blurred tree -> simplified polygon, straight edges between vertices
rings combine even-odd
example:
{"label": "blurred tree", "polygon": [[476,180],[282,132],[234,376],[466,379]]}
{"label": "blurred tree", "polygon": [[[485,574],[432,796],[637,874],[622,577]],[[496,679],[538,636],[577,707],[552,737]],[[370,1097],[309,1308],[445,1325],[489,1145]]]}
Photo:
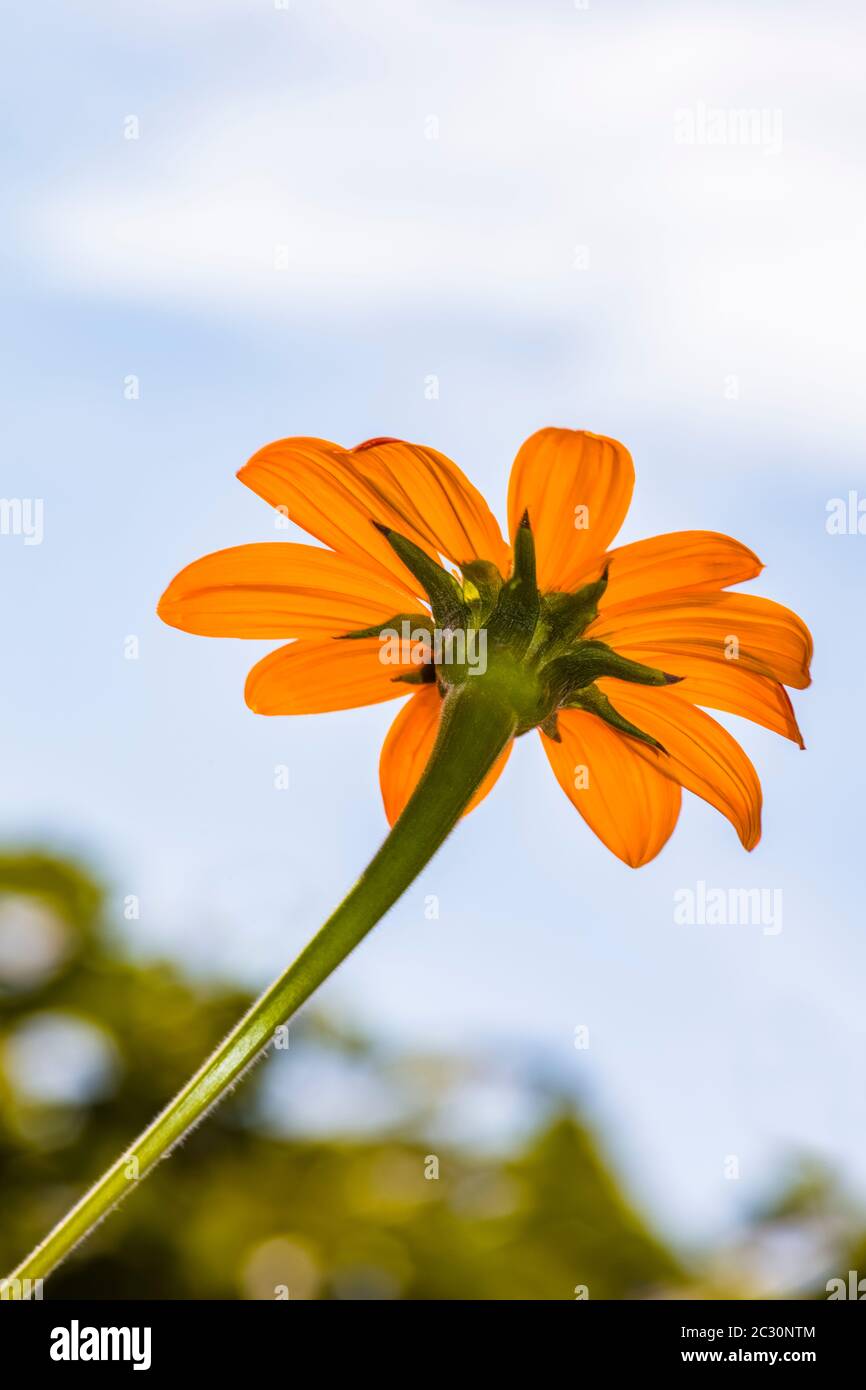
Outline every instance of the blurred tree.
{"label": "blurred tree", "polygon": [[[632,1208],[586,1126],[562,1099],[529,1142],[502,1158],[424,1138],[425,1127],[462,1069],[453,1059],[405,1058],[389,1068],[367,1041],[311,1013],[302,1018],[285,1062],[293,1077],[307,1070],[311,1051],[325,1049],[346,1069],[365,1064],[393,1094],[397,1121],[371,1137],[321,1139],[276,1133],[260,1097],[267,1068],[261,1067],[52,1277],[51,1297],[537,1299],[626,1298],[692,1287],[679,1262]],[[80,866],[44,853],[0,854],[0,1266],[7,1270],[163,1105],[250,1001],[240,990],[192,985],[169,964],[133,964],[106,925],[103,892]],[[410,1078],[410,1104],[398,1093],[397,1074]]]}

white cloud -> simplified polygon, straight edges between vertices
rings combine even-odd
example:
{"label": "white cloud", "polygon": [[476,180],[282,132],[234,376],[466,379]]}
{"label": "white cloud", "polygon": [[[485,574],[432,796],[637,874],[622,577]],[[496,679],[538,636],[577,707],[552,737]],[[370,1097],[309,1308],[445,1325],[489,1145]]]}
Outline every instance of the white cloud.
{"label": "white cloud", "polygon": [[[644,377],[648,396],[678,398],[734,375],[748,406],[749,396],[844,432],[853,423],[860,389],[858,346],[866,299],[858,238],[866,212],[855,132],[864,115],[831,98],[839,84],[851,81],[845,100],[862,104],[855,48],[821,9],[787,27],[741,19],[683,21],[682,12],[519,11],[448,5],[414,11],[411,27],[397,5],[313,9],[299,0],[289,14],[256,15],[262,63],[231,86],[176,94],[170,104],[142,112],[142,136],[37,196],[22,212],[27,243],[50,280],[113,298],[271,317],[384,319],[441,312],[546,332],[587,323],[632,379]],[[707,108],[763,110],[784,135],[780,153],[759,145],[685,146],[675,141],[675,112]],[[178,26],[177,42],[221,42],[204,24],[202,4],[160,8],[160,23]],[[217,13],[238,20],[238,9],[220,4]],[[63,227],[63,257],[57,257],[57,226]]]}

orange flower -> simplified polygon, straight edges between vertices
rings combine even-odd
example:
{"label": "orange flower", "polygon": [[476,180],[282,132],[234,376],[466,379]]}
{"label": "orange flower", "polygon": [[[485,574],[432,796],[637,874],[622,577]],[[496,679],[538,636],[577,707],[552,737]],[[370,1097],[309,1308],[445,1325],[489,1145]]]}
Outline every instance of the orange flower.
{"label": "orange flower", "polygon": [[[700,706],[741,715],[804,746],[785,686],[808,686],[811,636],[796,614],[770,600],[726,589],[758,575],[762,564],[748,548],[721,533],[680,531],[609,550],[629,507],[634,481],[632,458],[621,443],[586,432],[548,428],[524,442],[513,465],[508,496],[510,546],[484,500],[455,464],[435,450],[392,439],[374,439],[349,450],[315,438],[289,438],[265,446],[239,471],[240,479],[328,548],[277,542],[240,546],[206,556],[181,571],[163,595],[158,611],[167,624],[209,636],[292,639],[252,667],[245,696],[251,710],[269,715],[315,713],[409,696],[386,737],[379,767],[387,819],[394,824],[415,788],[434,744],[451,672],[435,660],[436,592],[478,632],[489,630],[499,671],[523,701],[517,734],[537,726],[555,777],[586,822],[618,857],[635,868],[656,856],[676,826],[684,786],[727,816],[747,850],[760,838],[761,787],[753,765],[734,739]],[[503,770],[509,744],[467,808],[482,800]],[[410,635],[386,662],[383,640],[392,631]]]}

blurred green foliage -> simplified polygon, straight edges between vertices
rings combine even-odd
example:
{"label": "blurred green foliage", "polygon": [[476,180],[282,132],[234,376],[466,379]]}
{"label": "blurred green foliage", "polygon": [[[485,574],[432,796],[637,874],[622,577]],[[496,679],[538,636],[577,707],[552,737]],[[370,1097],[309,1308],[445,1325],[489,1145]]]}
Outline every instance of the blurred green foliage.
{"label": "blurred green foliage", "polygon": [[[402,1058],[397,1070],[411,1081],[412,1105],[374,1135],[320,1139],[276,1132],[260,1099],[268,1063],[255,1069],[236,1094],[206,1121],[51,1278],[49,1297],[248,1298],[573,1299],[582,1285],[592,1298],[734,1295],[755,1291],[754,1274],[709,1257],[688,1268],[634,1209],[573,1103],[554,1096],[537,1131],[507,1154],[491,1155],[424,1136],[453,1074],[436,1059]],[[8,1270],[174,1093],[250,1001],[240,990],[193,985],[168,963],[133,963],[107,925],[103,890],[72,862],[35,852],[0,855],[0,1268]],[[841,1270],[858,1252],[832,1195],[817,1178],[798,1177],[754,1221],[752,1236],[815,1220],[836,1231],[834,1259]],[[366,1039],[345,1035],[312,1013],[298,1023],[282,1065],[304,1069],[305,1046],[318,1048],[349,1068],[361,1056],[387,1090],[396,1078]],[[823,1297],[823,1272],[818,1268],[813,1293]]]}

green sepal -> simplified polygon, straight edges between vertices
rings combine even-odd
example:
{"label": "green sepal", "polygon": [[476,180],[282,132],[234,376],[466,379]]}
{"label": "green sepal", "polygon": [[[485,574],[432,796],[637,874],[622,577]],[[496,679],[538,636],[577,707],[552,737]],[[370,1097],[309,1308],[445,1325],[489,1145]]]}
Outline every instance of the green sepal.
{"label": "green sepal", "polygon": [[430,613],[401,613],[380,624],[364,629],[338,634],[335,640],[354,640],[381,636],[396,631],[399,635],[402,631],[402,625],[405,621],[410,624],[411,630],[421,629],[429,635],[433,635],[433,622]]}
{"label": "green sepal", "polygon": [[410,685],[421,685],[432,683],[437,679],[435,667],[431,661],[422,665],[415,671],[402,673],[392,678],[392,682]]}
{"label": "green sepal", "polygon": [[488,624],[490,640],[497,645],[506,646],[516,658],[522,657],[529,645],[536,628],[540,612],[540,602],[537,585],[535,546],[527,512],[524,513],[514,539],[514,559],[512,575],[502,586],[497,605]]}
{"label": "green sepal", "polygon": [[598,617],[599,603],[608,585],[609,563],[598,579],[583,586],[573,593],[552,592],[544,596],[542,603],[544,619],[551,643],[562,643],[574,640]]}
{"label": "green sepal", "polygon": [[636,726],[619,713],[611,703],[607,696],[593,686],[588,686],[570,699],[566,707],[585,710],[596,715],[613,728],[665,754],[669,751],[659,741]]}
{"label": "green sepal", "polygon": [[564,703],[575,693],[603,677],[612,677],[633,683],[651,686],[665,686],[679,682],[682,678],[628,659],[601,642],[592,640],[580,642],[575,650],[550,662],[544,672],[552,690],[558,694],[558,703]]}
{"label": "green sepal", "polygon": [[554,709],[538,726],[539,730],[553,741],[560,743],[562,740],[558,725],[558,713]]}
{"label": "green sepal", "polygon": [[[494,609],[503,585],[502,576],[497,566],[489,561],[478,559],[464,563],[460,566],[464,582],[464,598],[472,607],[477,603],[483,621]],[[477,601],[471,597],[472,588],[479,594]]]}
{"label": "green sepal", "polygon": [[435,622],[440,629],[451,628],[467,628],[470,615],[458,581],[416,544],[391,528],[374,520],[373,525],[383,534],[394,551],[418,581],[429,598]]}

